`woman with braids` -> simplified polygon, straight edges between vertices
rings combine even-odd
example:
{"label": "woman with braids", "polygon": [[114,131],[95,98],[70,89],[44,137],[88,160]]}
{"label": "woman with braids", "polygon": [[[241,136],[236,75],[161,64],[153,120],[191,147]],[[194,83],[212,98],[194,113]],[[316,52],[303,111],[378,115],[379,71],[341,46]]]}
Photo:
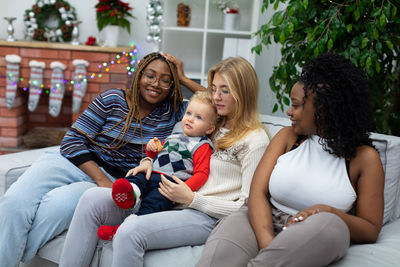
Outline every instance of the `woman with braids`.
{"label": "woman with braids", "polygon": [[[244,58],[228,58],[213,66],[208,73],[208,85],[217,109],[217,113],[222,117],[222,127],[216,131],[214,141],[214,151],[211,156],[208,180],[194,193],[185,182],[174,176],[172,181],[162,177],[159,190],[162,195],[177,204],[172,210],[139,215],[119,208],[114,202],[111,194],[111,190],[107,188],[93,188],[84,193],[78,204],[67,235],[59,267],[78,266],[89,266],[98,241],[97,230],[101,225],[120,225],[113,238],[113,266],[117,267],[132,266],[139,267],[143,266],[144,255],[147,250],[162,249],[184,246],[203,244],[206,240],[218,219],[231,213],[241,207],[249,193],[251,180],[255,169],[264,152],[269,141],[268,137],[259,120],[257,107],[258,81],[254,68]],[[166,58],[177,65],[180,80],[190,86],[190,82],[184,76],[182,69],[182,63],[171,55],[164,54]],[[145,160],[138,167],[139,171],[147,172],[151,166],[150,160]]]}
{"label": "woman with braids", "polygon": [[141,60],[135,73],[130,90],[112,89],[101,93],[76,121],[66,134],[62,142],[60,151],[46,153],[31,166],[9,189],[0,201],[0,266],[18,266],[20,261],[29,262],[45,243],[68,228],[77,203],[83,192],[92,187],[111,187],[115,178],[124,177],[129,170],[137,166],[145,155],[144,146],[153,136],[162,139],[170,135],[175,124],[182,119],[187,103],[183,101],[176,66],[158,53],[151,53]]}
{"label": "woman with braids", "polygon": [[372,146],[369,137],[371,121],[368,83],[363,73],[343,57],[335,54],[323,54],[305,66],[298,81],[293,87],[290,95],[292,104],[287,113],[292,122],[292,126],[284,128],[272,139],[255,172],[251,186],[248,202],[236,212],[222,220],[208,239],[199,262],[196,266],[275,266],[325,266],[344,257],[351,243],[372,243],[376,241],[382,225],[383,213],[384,172],[378,153]]}

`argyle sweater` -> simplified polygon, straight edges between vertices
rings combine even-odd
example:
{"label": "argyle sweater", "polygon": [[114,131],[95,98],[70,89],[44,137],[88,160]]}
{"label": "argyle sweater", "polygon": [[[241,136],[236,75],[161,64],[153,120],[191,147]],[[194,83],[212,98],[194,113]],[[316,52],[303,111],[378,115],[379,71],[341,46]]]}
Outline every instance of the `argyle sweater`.
{"label": "argyle sweater", "polygon": [[174,175],[182,180],[187,181],[188,186],[193,190],[196,190],[202,186],[208,178],[209,166],[209,162],[213,149],[213,145],[211,141],[207,136],[199,137],[190,137],[186,136],[181,133],[174,133],[164,140],[163,144],[163,148],[159,153],[155,154],[147,151],[147,155],[153,158],[153,171],[164,174],[169,176]]}
{"label": "argyle sweater", "polygon": [[[89,106],[76,121],[66,134],[61,145],[61,154],[77,166],[92,160],[114,177],[124,177],[127,172],[138,165],[140,161],[145,155],[144,145],[153,137],[157,137],[162,140],[171,134],[173,128],[177,122],[181,120],[187,106],[186,100],[175,113],[172,106],[168,100],[161,103],[148,115],[141,120],[142,127],[141,131],[139,123],[134,118],[131,123],[125,140],[131,140],[127,144],[118,149],[108,149],[101,146],[109,147],[114,139],[114,138],[121,139],[120,131],[126,123],[116,124],[126,116],[129,111],[128,105],[126,101],[125,91],[121,89],[110,89],[100,94]],[[96,143],[91,142],[83,133],[87,133]]]}

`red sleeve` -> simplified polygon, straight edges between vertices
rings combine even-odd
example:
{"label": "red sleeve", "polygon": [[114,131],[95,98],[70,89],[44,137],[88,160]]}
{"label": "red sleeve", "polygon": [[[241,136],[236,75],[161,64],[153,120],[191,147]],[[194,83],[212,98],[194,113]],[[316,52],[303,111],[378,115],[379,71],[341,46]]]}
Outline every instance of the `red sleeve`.
{"label": "red sleeve", "polygon": [[[146,157],[150,157],[150,158],[154,159],[158,153],[159,152],[155,152],[149,151],[147,149],[147,145],[146,143],[145,149],[146,153]],[[163,146],[164,146],[165,140],[165,138],[161,144]]]}
{"label": "red sleeve", "polygon": [[193,191],[197,190],[207,181],[209,174],[210,163],[210,159],[212,154],[212,150],[209,144],[205,144],[201,146],[195,151],[195,152],[193,156],[193,176],[191,177],[187,180],[185,182],[191,189]]}

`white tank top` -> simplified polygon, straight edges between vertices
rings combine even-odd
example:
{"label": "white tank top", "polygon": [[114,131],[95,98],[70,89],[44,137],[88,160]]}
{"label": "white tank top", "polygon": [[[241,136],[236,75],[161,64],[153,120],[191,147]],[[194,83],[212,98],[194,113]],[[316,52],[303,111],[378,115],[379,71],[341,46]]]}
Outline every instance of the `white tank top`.
{"label": "white tank top", "polygon": [[336,208],[344,212],[348,212],[351,208],[357,196],[352,186],[346,170],[345,159],[329,153],[323,149],[321,144],[318,143],[319,136],[309,136],[305,141],[296,148],[284,154],[279,157],[271,175],[269,184],[270,198],[271,203],[277,208],[291,215],[293,215],[304,209],[316,204],[325,204]]}

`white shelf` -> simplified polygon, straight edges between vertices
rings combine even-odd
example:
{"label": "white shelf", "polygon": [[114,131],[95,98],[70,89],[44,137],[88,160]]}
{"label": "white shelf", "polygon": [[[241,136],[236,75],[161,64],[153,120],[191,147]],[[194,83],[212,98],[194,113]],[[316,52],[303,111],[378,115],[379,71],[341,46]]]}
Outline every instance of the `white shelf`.
{"label": "white shelf", "polygon": [[247,31],[229,31],[222,29],[212,29],[196,28],[186,27],[182,27],[166,26],[168,27],[163,27],[163,30],[166,31],[173,31],[192,32],[198,32],[213,33],[217,33],[227,35],[225,34],[237,35],[250,36],[254,33],[253,32]]}
{"label": "white shelf", "polygon": [[229,31],[221,29],[209,29],[205,31],[209,33],[218,33],[228,35],[238,35],[251,36],[252,34],[252,32],[248,31]]}
{"label": "white shelf", "polygon": [[198,28],[184,27],[166,26],[162,28],[164,29],[162,30],[169,31],[175,31],[192,32],[204,32],[204,29],[202,28]]}
{"label": "white shelf", "polygon": [[[185,74],[192,79],[200,80],[201,84],[206,85],[207,81],[207,70],[222,59],[224,43],[224,37],[251,39],[253,46],[257,43],[253,34],[257,31],[258,19],[260,12],[260,0],[234,0],[239,6],[240,21],[238,30],[228,31],[223,29],[223,14],[215,5],[215,0],[205,0],[201,1],[197,0],[164,0],[164,15],[165,21],[162,27],[162,37],[161,50],[173,54],[184,62]],[[191,21],[189,27],[180,27],[176,26],[177,5],[182,2],[191,7]],[[252,56],[248,60],[254,65],[255,56]]]}

